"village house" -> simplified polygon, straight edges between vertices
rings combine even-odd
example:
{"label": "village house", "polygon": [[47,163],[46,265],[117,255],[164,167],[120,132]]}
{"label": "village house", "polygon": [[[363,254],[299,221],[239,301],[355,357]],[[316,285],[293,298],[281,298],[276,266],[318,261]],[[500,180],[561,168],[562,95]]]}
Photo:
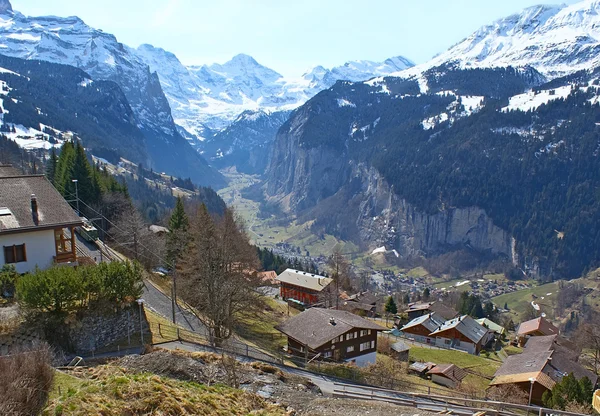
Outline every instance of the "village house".
{"label": "village house", "polygon": [[356,294],[349,296],[344,293],[340,294],[339,308],[361,316],[374,317],[376,313],[377,303],[377,297],[369,292],[361,292]]}
{"label": "village house", "polygon": [[77,260],[74,228],[83,225],[82,221],[50,182],[42,175],[22,175],[14,168],[2,165],[0,169],[0,246],[2,250],[0,254],[0,267],[6,264],[14,266],[18,273],[32,272],[35,268],[46,269],[55,264],[68,264],[75,265]]}
{"label": "village house", "polygon": [[427,375],[430,375],[433,382],[450,388],[454,388],[458,387],[463,379],[467,377],[468,373],[464,369],[460,368],[453,364],[442,364],[436,366],[427,372]]}
{"label": "village house", "polygon": [[453,309],[447,306],[440,302],[427,302],[423,303],[413,303],[409,304],[409,308],[404,311],[408,314],[408,319],[411,320],[424,315],[435,313],[440,316],[445,320],[449,320],[457,317],[458,313]]}
{"label": "village house", "polygon": [[519,346],[523,347],[531,337],[539,336],[543,336],[558,335],[560,330],[549,321],[543,317],[540,317],[535,319],[524,322],[519,325],[517,332],[517,338]]}
{"label": "village house", "polygon": [[292,269],[287,269],[278,276],[276,280],[280,286],[280,295],[282,299],[286,300],[290,299],[309,307],[319,303],[323,303],[326,299],[329,292],[329,287],[333,279],[313,274]]}
{"label": "village house", "polygon": [[409,361],[410,347],[403,342],[399,341],[394,343],[390,346],[391,352],[391,356],[395,358],[396,360],[408,362]]}
{"label": "village house", "polygon": [[587,376],[595,387],[599,378],[593,373],[578,363],[579,352],[573,344],[557,335],[537,336],[528,340],[523,353],[516,355],[509,356],[495,374],[494,378],[489,387],[498,386],[513,385],[519,388],[529,395],[531,390],[532,403],[542,406],[542,396],[545,391],[550,390],[565,376],[572,373],[578,380]]}
{"label": "village house", "polygon": [[471,354],[478,354],[494,337],[494,333],[476,322],[472,317],[466,315],[447,321],[429,335],[434,338],[437,346],[456,349],[467,352]]}
{"label": "village house", "polygon": [[287,353],[300,358],[305,362],[312,360],[320,360],[353,363],[360,367],[376,363],[377,338],[378,332],[386,329],[368,320],[346,311],[318,308],[311,308],[275,327],[288,337]]}
{"label": "village house", "polygon": [[443,325],[445,321],[443,318],[435,313],[432,313],[415,318],[399,329],[408,338],[416,341],[422,343],[430,344],[435,343],[435,337],[431,337],[430,334]]}

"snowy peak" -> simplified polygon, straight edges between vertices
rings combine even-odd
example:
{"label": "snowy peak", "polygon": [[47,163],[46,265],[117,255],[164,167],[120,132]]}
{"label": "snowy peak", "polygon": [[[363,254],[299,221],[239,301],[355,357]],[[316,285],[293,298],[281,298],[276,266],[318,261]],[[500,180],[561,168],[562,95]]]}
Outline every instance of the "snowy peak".
{"label": "snowy peak", "polygon": [[600,65],[600,0],[586,0],[572,5],[549,6],[545,5],[530,7],[521,12],[496,21],[479,29],[470,36],[434,58],[427,63],[406,71],[402,75],[417,75],[430,68],[453,62],[464,68],[487,67],[521,67],[532,66],[549,78],[555,78]]}
{"label": "snowy peak", "polygon": [[13,11],[12,6],[9,0],[0,0],[0,14],[12,14]]}

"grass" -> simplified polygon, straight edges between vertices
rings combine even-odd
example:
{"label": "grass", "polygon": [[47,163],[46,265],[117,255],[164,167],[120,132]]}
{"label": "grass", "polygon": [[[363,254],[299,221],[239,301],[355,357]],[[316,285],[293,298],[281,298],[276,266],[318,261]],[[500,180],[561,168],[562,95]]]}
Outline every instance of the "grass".
{"label": "grass", "polygon": [[279,332],[274,329],[275,326],[296,315],[300,312],[295,309],[289,307],[285,304],[274,299],[266,298],[266,306],[261,314],[249,314],[242,317],[235,329],[236,333],[241,337],[260,347],[272,352],[281,352],[282,348],[287,342],[286,338]]}
{"label": "grass", "polygon": [[[170,414],[217,415],[285,415],[284,409],[268,403],[256,395],[228,387],[217,385],[210,387],[192,382],[185,382],[150,374],[132,374],[113,366],[102,366],[85,372],[86,378],[73,380],[73,377],[61,375],[57,379],[48,407],[44,410],[43,415],[83,415],[98,414],[107,415],[144,414],[165,415]],[[63,386],[59,395],[58,390],[61,382]]]}
{"label": "grass", "polygon": [[429,273],[425,268],[419,266],[408,271],[407,274],[410,277],[416,278],[417,277],[424,277],[430,274]]}
{"label": "grass", "polygon": [[[410,348],[410,361],[417,361],[432,362],[438,364],[447,364],[451,363],[463,368],[468,369],[491,378],[500,366],[501,362],[453,350],[434,349],[415,347]],[[481,378],[486,381],[486,386],[490,383],[487,379]]]}
{"label": "grass", "polygon": [[[527,310],[529,304],[534,300],[532,296],[533,295],[537,296],[536,303],[540,305],[541,311],[545,313],[550,317],[554,316],[553,306],[556,302],[558,287],[558,283],[554,282],[543,285],[514,292],[508,293],[492,298],[492,300],[497,306],[502,307],[507,304],[511,314],[517,317],[522,314]],[[553,293],[549,297],[547,293]]]}
{"label": "grass", "polygon": [[49,397],[49,401],[55,400],[64,395],[72,394],[80,389],[83,383],[83,380],[60,371],[55,371],[52,389],[50,390]]}

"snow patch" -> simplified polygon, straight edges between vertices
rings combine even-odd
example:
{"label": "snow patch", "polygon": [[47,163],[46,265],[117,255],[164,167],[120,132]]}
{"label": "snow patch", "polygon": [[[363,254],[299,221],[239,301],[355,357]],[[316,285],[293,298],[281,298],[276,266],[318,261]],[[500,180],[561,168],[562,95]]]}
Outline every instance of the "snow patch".
{"label": "snow patch", "polygon": [[378,248],[376,248],[371,254],[373,255],[381,253],[386,253],[387,251],[385,246]]}
{"label": "snow patch", "polygon": [[563,99],[567,97],[571,94],[572,88],[571,86],[565,86],[550,90],[544,90],[537,93],[533,90],[526,93],[517,95],[510,98],[508,107],[501,108],[503,112],[512,111],[521,111],[525,112],[538,109],[542,105],[558,99]]}
{"label": "snow patch", "polygon": [[40,36],[35,36],[31,34],[27,33],[14,33],[7,36],[6,37],[10,39],[18,40],[19,41],[34,42],[38,42],[42,39]]}
{"label": "snow patch", "polygon": [[346,99],[337,99],[338,107],[351,107],[356,108],[356,105],[350,101]]}

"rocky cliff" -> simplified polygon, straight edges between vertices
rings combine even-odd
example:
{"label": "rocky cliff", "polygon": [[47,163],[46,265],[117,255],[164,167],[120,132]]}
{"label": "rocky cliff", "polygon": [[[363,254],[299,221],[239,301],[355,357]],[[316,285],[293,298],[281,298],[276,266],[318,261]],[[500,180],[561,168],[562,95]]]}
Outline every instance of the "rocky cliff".
{"label": "rocky cliff", "polygon": [[416,207],[397,195],[393,188],[373,167],[349,159],[348,152],[327,144],[315,147],[307,147],[302,140],[311,109],[307,106],[299,110],[280,131],[274,145],[266,188],[266,193],[270,202],[279,204],[284,211],[308,219],[315,219],[315,226],[346,239],[350,239],[368,249],[384,246],[395,249],[403,257],[419,255],[426,256],[438,254],[453,248],[464,247],[500,255],[513,259],[512,239],[509,233],[494,224],[483,209],[476,207],[455,208],[449,207],[434,214],[419,211]]}

